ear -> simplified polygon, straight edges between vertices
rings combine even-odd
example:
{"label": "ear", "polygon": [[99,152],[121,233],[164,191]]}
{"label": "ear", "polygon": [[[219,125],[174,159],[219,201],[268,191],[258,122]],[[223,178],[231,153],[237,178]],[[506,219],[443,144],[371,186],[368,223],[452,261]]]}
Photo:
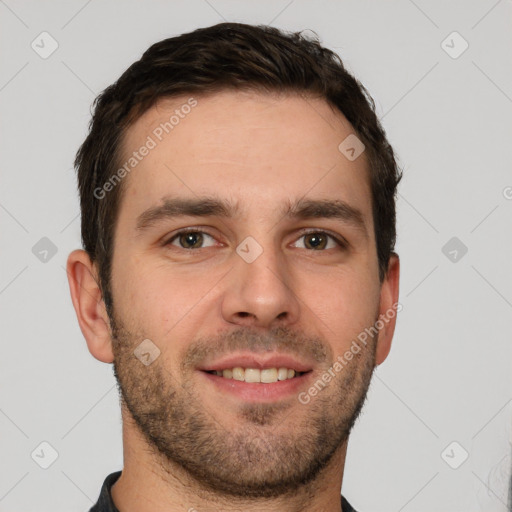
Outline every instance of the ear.
{"label": "ear", "polygon": [[387,357],[391,348],[391,344],[395,328],[397,314],[403,307],[398,303],[399,295],[399,283],[400,263],[398,254],[393,252],[388,263],[388,272],[381,286],[379,316],[383,326],[379,331],[376,353],[376,365],[380,365]]}
{"label": "ear", "polygon": [[90,353],[97,359],[106,363],[111,363],[114,359],[112,348],[110,322],[108,317],[99,285],[96,268],[92,263],[87,253],[82,250],[75,250],[68,255],[67,266],[67,273],[72,301],[82,333],[86,340]]}

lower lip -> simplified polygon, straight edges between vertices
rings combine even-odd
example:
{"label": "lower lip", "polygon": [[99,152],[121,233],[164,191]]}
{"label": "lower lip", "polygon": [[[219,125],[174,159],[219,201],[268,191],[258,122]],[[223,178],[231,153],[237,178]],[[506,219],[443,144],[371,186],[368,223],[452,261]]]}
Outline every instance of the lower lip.
{"label": "lower lip", "polygon": [[245,401],[258,402],[263,402],[276,401],[288,398],[299,393],[301,389],[305,388],[312,372],[305,373],[298,377],[272,383],[249,383],[232,379],[225,378],[217,375],[208,373],[204,371],[199,371],[205,378],[223,392],[229,393]]}

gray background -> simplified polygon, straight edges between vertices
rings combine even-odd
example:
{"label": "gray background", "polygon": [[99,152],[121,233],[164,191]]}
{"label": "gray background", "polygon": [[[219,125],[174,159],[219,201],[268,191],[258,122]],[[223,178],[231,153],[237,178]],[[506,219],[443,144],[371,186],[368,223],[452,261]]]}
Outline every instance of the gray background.
{"label": "gray background", "polygon": [[[289,30],[312,29],[319,34],[324,45],[338,52],[348,67],[368,88],[404,171],[398,199],[398,251],[401,257],[401,311],[390,357],[376,372],[365,409],[352,434],[342,491],[359,511],[505,512],[511,461],[512,398],[511,394],[512,232],[512,140],[511,1],[402,1],[391,2],[274,0],[270,2],[199,0],[185,2],[157,1],[30,1],[0,0],[1,48],[0,105],[1,184],[0,197],[1,248],[0,293],[2,348],[0,363],[0,511],[86,511],[96,499],[106,474],[122,468],[121,419],[112,368],[89,355],[70,300],[65,265],[68,252],[80,246],[79,210],[73,166],[74,153],[85,136],[93,97],[116,79],[152,42],[224,20],[269,24]],[[57,50],[45,59],[31,47],[33,40],[40,53],[52,48],[46,30],[58,44]],[[45,470],[39,465],[51,462],[51,449],[41,443],[49,442],[59,457]]]}

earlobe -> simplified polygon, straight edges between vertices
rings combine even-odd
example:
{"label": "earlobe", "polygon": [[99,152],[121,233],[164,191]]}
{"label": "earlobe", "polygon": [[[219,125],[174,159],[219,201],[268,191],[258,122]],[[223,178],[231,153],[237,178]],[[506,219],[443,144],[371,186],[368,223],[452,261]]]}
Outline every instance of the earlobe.
{"label": "earlobe", "polygon": [[388,273],[381,286],[379,317],[380,322],[379,327],[380,327],[376,352],[376,365],[382,364],[389,354],[396,323],[396,318],[397,314],[401,309],[399,302],[399,285],[400,263],[398,254],[392,253],[388,266]]}
{"label": "earlobe", "polygon": [[68,255],[67,266],[67,272],[72,302],[75,310],[80,328],[86,340],[90,353],[97,359],[106,363],[111,363],[114,359],[112,348],[110,324],[103,300],[101,290],[98,283],[96,269],[86,252],[82,250],[75,250]]}

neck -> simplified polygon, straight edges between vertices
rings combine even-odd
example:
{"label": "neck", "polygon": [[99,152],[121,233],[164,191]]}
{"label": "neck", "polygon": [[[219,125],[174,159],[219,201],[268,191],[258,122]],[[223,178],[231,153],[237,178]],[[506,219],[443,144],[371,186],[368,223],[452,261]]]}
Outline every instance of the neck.
{"label": "neck", "polygon": [[113,486],[111,492],[116,508],[122,512],[198,512],[214,508],[228,512],[244,510],[244,512],[269,512],[273,511],[286,512],[329,512],[340,510],[340,497],[347,446],[347,441],[338,449],[327,466],[322,471],[315,480],[292,493],[275,498],[253,499],[246,499],[218,494],[204,487],[180,467],[162,457],[146,441],[140,433],[130,416],[123,407],[123,443],[124,467],[120,477]]}

